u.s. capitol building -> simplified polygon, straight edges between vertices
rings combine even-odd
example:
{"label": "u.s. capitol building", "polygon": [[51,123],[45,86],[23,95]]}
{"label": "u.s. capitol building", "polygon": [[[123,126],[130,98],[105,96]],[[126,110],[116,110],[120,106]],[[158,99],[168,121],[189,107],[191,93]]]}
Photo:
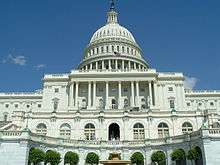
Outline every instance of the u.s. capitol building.
{"label": "u.s. capitol building", "polygon": [[122,159],[129,160],[132,154],[136,152],[142,153],[144,157],[144,164],[148,165],[152,163],[151,156],[155,151],[163,151],[166,156],[166,164],[170,165],[175,162],[171,160],[171,154],[174,150],[179,148],[184,150],[186,155],[191,148],[196,147],[200,149],[202,154],[201,160],[196,161],[186,160],[186,164],[198,164],[215,165],[220,164],[220,91],[195,91],[184,88],[184,75],[181,73],[169,73],[159,72],[155,69],[150,67],[132,33],[118,23],[118,14],[112,5],[110,10],[107,14],[107,23],[94,33],[89,43],[85,49],[82,60],[78,67],[66,74],[49,74],[44,76],[43,81],[43,89],[30,93],[0,93],[0,123],[1,127],[0,142],[0,164],[5,165],[23,165],[27,163],[29,148],[34,147],[39,148],[45,151],[50,150],[55,150],[59,152],[63,158],[68,151],[74,151],[80,156],[79,165],[85,164],[86,155],[90,152],[96,153],[103,160],[107,159],[110,152],[116,150],[121,153]]}

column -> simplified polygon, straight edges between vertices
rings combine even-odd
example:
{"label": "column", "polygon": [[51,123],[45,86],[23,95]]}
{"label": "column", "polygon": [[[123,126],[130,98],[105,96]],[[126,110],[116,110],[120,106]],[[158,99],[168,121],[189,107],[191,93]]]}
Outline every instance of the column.
{"label": "column", "polygon": [[131,61],[128,61],[128,68],[130,71],[131,67]]}
{"label": "column", "polygon": [[96,82],[93,82],[93,108],[96,108]]}
{"label": "column", "polygon": [[109,82],[106,82],[106,99],[105,106],[106,104],[105,109],[109,109],[108,99],[109,93]]}
{"label": "column", "polygon": [[69,96],[69,106],[72,107],[74,106],[74,100],[73,96],[74,90],[74,83],[73,81],[70,85]]}
{"label": "column", "polygon": [[125,67],[124,63],[124,60],[122,60],[122,70],[126,69],[125,68],[124,65]]}
{"label": "column", "polygon": [[86,70],[88,70],[88,65],[86,65]]}
{"label": "column", "polygon": [[93,68],[92,69],[93,65],[91,62],[90,66],[90,70],[94,69]]}
{"label": "column", "polygon": [[141,69],[141,65],[139,63],[138,67],[139,71]]}
{"label": "column", "polygon": [[141,106],[139,104],[139,82],[136,82],[136,95],[137,93],[136,100],[136,107],[137,107]]}
{"label": "column", "polygon": [[108,60],[109,64],[109,69],[113,69],[111,67],[111,60]]}
{"label": "column", "polygon": [[150,104],[152,107],[153,103],[152,92],[152,89],[151,82],[148,82],[149,96],[150,100]]}
{"label": "column", "polygon": [[96,63],[96,70],[98,70],[98,60]]}
{"label": "column", "polygon": [[91,82],[89,82],[88,85],[88,108],[91,108]]}
{"label": "column", "polygon": [[134,67],[135,71],[137,68],[137,64],[138,63],[134,62]]}
{"label": "column", "polygon": [[118,67],[118,60],[116,58],[115,63],[115,68],[117,71]]}
{"label": "column", "polygon": [[79,86],[79,82],[76,82],[76,86],[75,91],[76,89],[75,94],[75,106],[77,109],[79,105],[78,100],[78,96]]}
{"label": "column", "polygon": [[123,108],[122,107],[122,103],[121,105],[122,102],[121,97],[121,81],[119,81],[118,84],[118,91],[119,95],[118,100],[119,109]]}
{"label": "column", "polygon": [[157,106],[159,101],[158,98],[158,92],[157,83],[155,81],[153,85],[154,85],[154,100],[155,104],[153,105]]}
{"label": "column", "polygon": [[131,107],[134,107],[134,82],[132,80],[131,85]]}
{"label": "column", "polygon": [[102,60],[102,71],[105,67],[104,66],[104,60]]}

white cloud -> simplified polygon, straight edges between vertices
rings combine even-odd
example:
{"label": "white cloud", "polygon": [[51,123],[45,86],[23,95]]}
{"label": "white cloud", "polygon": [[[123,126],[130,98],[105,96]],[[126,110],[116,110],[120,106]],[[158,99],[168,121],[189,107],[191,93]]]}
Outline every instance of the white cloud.
{"label": "white cloud", "polygon": [[26,65],[27,60],[26,60],[25,56],[13,56],[10,54],[6,57],[8,58],[3,59],[2,62],[3,63],[9,63],[7,62],[12,63],[13,63],[13,64],[22,66]]}
{"label": "white cloud", "polygon": [[37,70],[39,70],[45,68],[47,66],[44,64],[40,64],[33,67]]}
{"label": "white cloud", "polygon": [[198,79],[194,77],[189,77],[185,76],[185,78],[184,85],[185,89],[193,89],[196,85],[198,81]]}

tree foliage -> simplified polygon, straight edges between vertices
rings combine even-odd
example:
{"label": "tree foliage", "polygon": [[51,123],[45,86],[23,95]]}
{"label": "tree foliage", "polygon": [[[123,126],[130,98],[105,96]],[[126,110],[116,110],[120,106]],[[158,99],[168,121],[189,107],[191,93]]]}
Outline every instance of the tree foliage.
{"label": "tree foliage", "polygon": [[61,161],[61,157],[60,153],[59,153],[55,151],[50,150],[46,152],[45,160],[45,164],[50,163],[52,165],[58,165]]}
{"label": "tree foliage", "polygon": [[144,157],[142,153],[138,152],[137,152],[133,154],[130,159],[132,164],[140,165],[144,165]]}
{"label": "tree foliage", "polygon": [[158,164],[159,165],[166,165],[166,157],[164,152],[162,151],[156,151],[158,152],[154,152],[151,157],[152,162],[157,162]]}
{"label": "tree foliage", "polygon": [[45,159],[45,152],[39,149],[35,148],[31,148],[29,154],[28,164],[30,165],[32,163],[34,165],[40,164],[39,163],[44,161]]}
{"label": "tree foliage", "polygon": [[79,158],[78,154],[70,151],[66,153],[64,159],[64,164],[68,164],[67,163],[71,165],[77,165],[79,162]]}
{"label": "tree foliage", "polygon": [[183,149],[177,149],[173,151],[171,155],[172,161],[186,160],[184,159],[186,159],[186,155]]}
{"label": "tree foliage", "polygon": [[88,153],[86,157],[86,163],[89,164],[94,164],[98,165],[99,163],[99,157],[96,153],[92,152],[90,153]]}
{"label": "tree foliage", "polygon": [[196,147],[192,148],[192,149],[188,151],[187,159],[190,160],[197,160],[201,158],[202,156],[201,150],[199,148]]}

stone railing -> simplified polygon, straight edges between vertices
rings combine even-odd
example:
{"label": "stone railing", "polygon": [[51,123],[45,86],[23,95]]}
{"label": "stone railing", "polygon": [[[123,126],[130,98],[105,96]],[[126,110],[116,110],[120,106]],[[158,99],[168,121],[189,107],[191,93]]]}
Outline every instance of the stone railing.
{"label": "stone railing", "polygon": [[28,131],[0,131],[0,139],[7,140],[11,140],[28,139],[32,141],[37,143],[41,143],[53,145],[67,146],[82,147],[102,147],[115,148],[128,146],[131,147],[142,147],[151,145],[155,146],[167,144],[183,143],[192,140],[201,139],[201,137],[219,137],[220,139],[220,129],[202,129],[204,130],[199,130],[194,132],[190,134],[181,135],[177,136],[164,138],[156,139],[148,139],[137,141],[139,140],[127,141],[122,141],[116,140],[112,141],[94,140],[90,141],[86,140],[82,140],[66,139],[51,137],[39,135],[32,133]]}
{"label": "stone railing", "polygon": [[188,94],[220,94],[220,90],[187,90],[186,88],[185,93]]}

